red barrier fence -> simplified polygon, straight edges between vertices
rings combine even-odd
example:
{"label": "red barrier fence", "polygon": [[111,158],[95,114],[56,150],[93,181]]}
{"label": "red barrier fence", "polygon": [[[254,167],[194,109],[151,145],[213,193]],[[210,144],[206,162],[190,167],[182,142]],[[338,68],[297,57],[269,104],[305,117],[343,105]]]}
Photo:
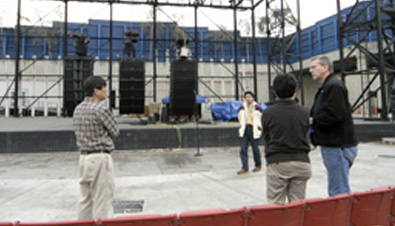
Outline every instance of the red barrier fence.
{"label": "red barrier fence", "polygon": [[243,216],[246,211],[243,207],[242,209],[236,209],[227,211],[223,209],[207,210],[201,211],[193,211],[189,212],[181,213],[179,217],[179,224],[183,226],[198,226],[205,225],[228,226],[237,226],[244,225],[245,218]]}
{"label": "red barrier fence", "polygon": [[304,215],[304,226],[330,226],[334,225],[341,226],[348,226],[351,218],[351,211],[354,198],[353,195],[345,194],[335,196],[323,199],[316,199],[306,200],[306,209]]}
{"label": "red barrier fence", "polygon": [[13,224],[10,225],[17,226],[55,226],[53,225],[60,226],[91,226],[96,224],[95,220],[81,220],[77,221],[72,221],[54,222],[36,222],[32,223],[16,222]]}
{"label": "red barrier fence", "polygon": [[257,206],[247,207],[247,211],[249,211],[250,215],[249,226],[299,226],[303,225],[304,201],[298,201],[285,205],[263,205]]}
{"label": "red barrier fence", "polygon": [[[395,225],[395,197],[393,197],[392,202],[392,206],[390,216],[391,214],[390,219],[391,222],[390,225],[393,226]],[[393,187],[394,188],[395,190],[395,187]]]}
{"label": "red barrier fence", "polygon": [[355,200],[352,206],[351,224],[356,225],[389,225],[390,221],[391,207],[394,196],[394,187],[390,188],[374,189],[370,191],[362,193],[355,193],[354,196]]}
{"label": "red barrier fence", "polygon": [[10,223],[8,222],[0,223],[0,226],[350,226],[395,226],[395,187],[387,187],[369,190],[368,192],[361,192],[339,195],[327,198],[322,198],[299,201],[284,205],[265,205],[253,206],[230,210],[220,209],[184,212],[178,215],[140,215],[114,218],[110,219],[87,220],[43,223],[26,223],[20,222]]}
{"label": "red barrier fence", "polygon": [[95,225],[112,226],[158,226],[169,225],[173,225],[177,218],[178,217],[175,214],[171,215],[141,215],[126,217],[117,218],[109,219],[103,219],[101,223],[102,224],[97,224]]}

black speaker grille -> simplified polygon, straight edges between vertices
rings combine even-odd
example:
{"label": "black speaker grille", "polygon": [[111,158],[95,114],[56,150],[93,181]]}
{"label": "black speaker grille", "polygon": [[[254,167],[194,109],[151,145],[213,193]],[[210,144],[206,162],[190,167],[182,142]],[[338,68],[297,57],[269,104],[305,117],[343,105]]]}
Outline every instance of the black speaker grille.
{"label": "black speaker grille", "polygon": [[197,73],[198,69],[197,66],[197,62],[193,60],[174,60],[171,65],[171,76],[170,99],[170,115],[174,116],[191,115],[195,114],[196,106],[196,94],[198,93],[197,88]]}
{"label": "black speaker grille", "polygon": [[72,116],[75,108],[79,103],[83,101],[84,97],[84,87],[83,89],[84,80],[90,76],[93,76],[93,58],[89,57],[68,57],[64,59],[64,86],[63,84],[64,89],[63,98],[64,103],[63,110],[65,116]]}
{"label": "black speaker grille", "polygon": [[131,59],[127,58],[120,60],[120,73],[119,71],[120,78],[119,83],[120,105],[120,114],[144,114],[145,98],[145,62],[141,60]]}

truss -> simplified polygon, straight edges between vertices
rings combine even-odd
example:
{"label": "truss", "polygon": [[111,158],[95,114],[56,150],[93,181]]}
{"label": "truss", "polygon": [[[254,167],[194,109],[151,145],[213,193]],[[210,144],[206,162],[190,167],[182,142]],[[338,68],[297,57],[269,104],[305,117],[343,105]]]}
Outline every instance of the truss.
{"label": "truss", "polygon": [[[395,29],[395,6],[393,0],[356,1],[355,5],[347,12],[341,11],[341,1],[337,0],[338,10],[339,51],[340,57],[340,71],[343,80],[348,74],[365,74],[373,71],[374,74],[353,105],[353,110],[355,110],[380,93],[381,101],[380,119],[387,120],[389,110],[395,111],[394,107],[388,104],[388,97],[390,96],[391,101],[394,105],[395,92],[394,76],[395,68],[395,57],[394,50],[395,40],[393,36]],[[366,58],[366,62],[361,63],[365,66],[356,71],[347,70],[346,62],[349,61],[357,50]],[[375,34],[378,37],[376,42],[377,48],[368,48],[366,45]],[[372,90],[372,85],[377,78],[380,84],[378,88]],[[346,42],[350,47],[350,51],[345,52]],[[392,89],[390,85],[392,82]]]}

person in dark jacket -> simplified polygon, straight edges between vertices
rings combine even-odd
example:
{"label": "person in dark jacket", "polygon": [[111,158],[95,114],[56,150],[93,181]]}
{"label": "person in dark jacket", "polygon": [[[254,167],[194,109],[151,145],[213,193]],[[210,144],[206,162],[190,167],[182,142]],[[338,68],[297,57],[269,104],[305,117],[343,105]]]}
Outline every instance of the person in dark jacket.
{"label": "person in dark jacket", "polygon": [[284,204],[286,199],[290,202],[297,200],[301,200],[305,198],[306,185],[309,178],[311,178],[311,168],[309,156],[310,146],[308,141],[309,121],[309,110],[299,105],[293,98],[295,94],[297,85],[295,79],[289,75],[278,75],[274,80],[273,86],[275,94],[279,99],[267,108],[263,113],[263,131],[265,142],[265,156],[267,164],[267,199],[269,203]]}
{"label": "person in dark jacket", "polygon": [[315,96],[315,100],[310,112],[311,136],[312,143],[316,146],[321,145],[321,150],[322,158],[328,174],[328,194],[331,196],[338,194],[350,192],[349,179],[349,170],[353,163],[357,154],[357,143],[354,132],[354,128],[351,108],[348,99],[348,93],[344,83],[333,74],[333,67],[329,58],[325,56],[316,57],[311,60],[310,71],[313,79],[319,82],[321,86]]}

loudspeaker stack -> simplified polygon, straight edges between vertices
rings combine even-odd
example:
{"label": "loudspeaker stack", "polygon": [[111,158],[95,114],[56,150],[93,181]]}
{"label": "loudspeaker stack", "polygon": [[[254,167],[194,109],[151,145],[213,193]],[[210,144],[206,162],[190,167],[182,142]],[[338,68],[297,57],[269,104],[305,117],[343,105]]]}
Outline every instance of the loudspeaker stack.
{"label": "loudspeaker stack", "polygon": [[79,103],[83,101],[84,97],[84,89],[83,85],[86,78],[93,75],[93,58],[89,57],[82,57],[76,56],[78,57],[68,57],[64,59],[64,87],[63,92],[64,90],[63,99],[63,114],[70,117],[73,116],[74,109]]}
{"label": "loudspeaker stack", "polygon": [[193,60],[179,59],[175,60],[171,63],[171,78],[169,115],[174,117],[185,116],[189,117],[196,114],[196,94],[198,93],[197,86],[197,74],[198,70],[197,61]]}
{"label": "loudspeaker stack", "polygon": [[145,98],[145,61],[138,59],[125,58],[120,60],[119,86],[120,106],[120,114],[144,114]]}

